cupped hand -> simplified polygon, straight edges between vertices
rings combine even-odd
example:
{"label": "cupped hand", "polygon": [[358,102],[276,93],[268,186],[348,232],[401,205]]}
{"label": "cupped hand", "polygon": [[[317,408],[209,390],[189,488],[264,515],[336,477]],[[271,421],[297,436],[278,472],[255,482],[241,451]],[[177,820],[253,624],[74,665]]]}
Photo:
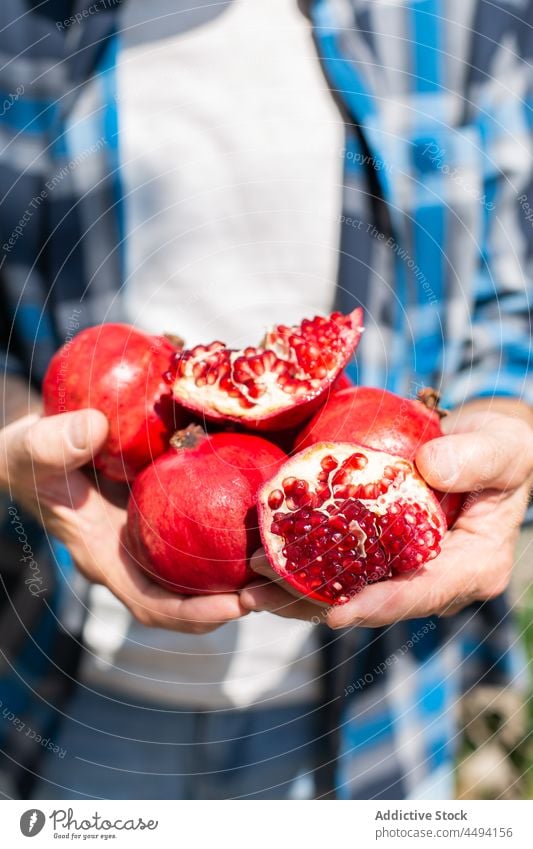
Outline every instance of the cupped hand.
{"label": "cupped hand", "polygon": [[128,608],[137,621],[145,625],[196,634],[209,632],[250,612],[242,606],[238,593],[190,597],[174,594],[154,583],[141,571],[126,549],[124,541],[128,487],[98,483],[81,469],[90,462],[105,441],[108,427],[106,417],[94,409],[42,418],[33,415],[17,420],[0,431],[0,487],[18,503],[36,516],[48,532],[67,546],[79,570],[92,582],[104,585]]}
{"label": "cupped hand", "polygon": [[436,489],[453,492],[467,492],[464,508],[452,530],[444,538],[440,555],[420,570],[369,586],[344,605],[322,610],[304,598],[295,599],[273,573],[263,553],[258,552],[253,561],[255,571],[269,579],[255,582],[241,593],[241,603],[250,610],[268,610],[282,616],[326,622],[332,629],[356,625],[376,627],[402,620],[436,614],[441,616],[455,613],[471,602],[488,600],[501,594],[508,585],[512,569],[515,545],[533,481],[533,429],[526,421],[510,415],[466,410],[450,416],[447,435],[427,443],[419,449],[416,461],[422,476]]}

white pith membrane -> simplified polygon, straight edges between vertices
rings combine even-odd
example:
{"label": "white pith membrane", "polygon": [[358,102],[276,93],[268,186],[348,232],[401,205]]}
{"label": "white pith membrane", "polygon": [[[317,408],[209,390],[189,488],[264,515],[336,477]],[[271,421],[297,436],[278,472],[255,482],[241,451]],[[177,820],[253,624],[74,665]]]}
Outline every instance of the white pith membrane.
{"label": "white pith membrane", "polygon": [[[440,553],[439,543],[446,530],[445,518],[435,498],[411,462],[400,457],[349,443],[319,443],[292,457],[259,492],[259,511],[261,531],[269,559],[274,569],[300,592],[330,604],[343,604],[368,583],[417,568]],[[310,489],[296,491],[291,479],[308,482]],[[317,537],[325,528],[327,532],[322,548],[317,548]],[[282,528],[288,517],[293,524],[288,533]],[[290,559],[295,546],[300,556]],[[331,538],[331,532],[338,534],[334,542]],[[340,468],[350,458],[348,468]],[[338,463],[332,469],[331,457]],[[340,527],[331,528],[331,520]],[[316,514],[323,516],[319,524]]]}
{"label": "white pith membrane", "polygon": [[304,319],[300,325],[295,327],[278,326],[268,331],[261,345],[240,350],[229,349],[221,342],[216,341],[207,346],[199,345],[194,348],[183,350],[176,358],[176,372],[173,388],[174,397],[186,406],[224,416],[255,420],[294,406],[296,401],[312,400],[331,383],[343,369],[357,345],[362,331],[360,309],[348,316],[334,312],[329,318],[317,317],[311,320]]}

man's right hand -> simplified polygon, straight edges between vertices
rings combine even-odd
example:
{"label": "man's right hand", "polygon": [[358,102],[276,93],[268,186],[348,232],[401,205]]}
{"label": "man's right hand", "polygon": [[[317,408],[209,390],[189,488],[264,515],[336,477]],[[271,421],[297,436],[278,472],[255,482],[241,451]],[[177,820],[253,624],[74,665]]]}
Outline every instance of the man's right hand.
{"label": "man's right hand", "polygon": [[188,597],[171,593],[149,579],[140,569],[124,547],[126,520],[127,487],[98,487],[81,468],[91,461],[105,441],[108,427],[106,417],[97,410],[84,410],[42,418],[34,414],[18,420],[0,430],[0,488],[37,517],[48,533],[58,538],[68,547],[78,568],[89,581],[105,585],[130,611],[135,618],[144,625],[197,634],[206,633],[229,621],[250,613],[242,607],[238,593]]}

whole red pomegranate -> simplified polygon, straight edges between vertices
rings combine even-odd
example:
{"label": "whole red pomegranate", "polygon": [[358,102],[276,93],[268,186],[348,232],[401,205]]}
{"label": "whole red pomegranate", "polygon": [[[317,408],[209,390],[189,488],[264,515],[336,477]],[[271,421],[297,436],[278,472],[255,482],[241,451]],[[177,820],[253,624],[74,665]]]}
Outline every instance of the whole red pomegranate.
{"label": "whole red pomegranate", "polygon": [[369,583],[414,570],[438,555],[442,538],[446,530],[446,520],[435,496],[416,471],[414,464],[404,458],[351,443],[320,442],[291,457],[261,489],[258,499],[259,524],[264,547],[272,568],[299,593],[327,605],[344,603]]}
{"label": "whole red pomegranate", "polygon": [[134,482],[128,508],[127,545],[132,556],[148,575],[168,589],[183,594],[204,594],[233,591],[243,586],[254,577],[249,565],[250,556],[261,544],[256,511],[256,498],[259,487],[275,473],[287,457],[281,450],[263,438],[249,434],[219,433],[209,437],[198,426],[192,425],[171,439],[171,448],[143,471]]}
{"label": "whole red pomegranate", "polygon": [[[443,413],[438,406],[439,398],[437,393],[429,388],[421,391],[416,400],[406,399],[385,390],[371,387],[353,387],[331,395],[323,406],[295,439],[294,448],[297,452],[323,440],[335,440],[360,443],[374,449],[396,454],[413,462],[420,445],[443,435],[440,423]],[[447,517],[448,527],[452,526],[459,515],[464,498],[463,494],[435,492]]]}
{"label": "whole red pomegranate", "polygon": [[173,388],[174,396],[183,406],[206,419],[236,422],[249,428],[267,431],[281,430],[299,425],[319,407],[349,361],[358,344],[362,330],[362,310],[356,309],[347,317],[336,312],[326,318],[305,319],[297,327],[277,326],[268,331],[260,346],[231,351],[223,342],[217,341],[181,351],[176,357]]}
{"label": "whole red pomegranate", "polygon": [[85,329],[64,345],[52,358],[43,381],[44,414],[50,415],[87,408],[96,408],[107,416],[109,423],[109,434],[104,447],[95,458],[95,466],[108,478],[118,481],[132,480],[139,471],[166,449],[171,433],[191,419],[173,400],[168,384],[164,378],[178,347],[170,337],[151,336],[128,325],[110,323]]}

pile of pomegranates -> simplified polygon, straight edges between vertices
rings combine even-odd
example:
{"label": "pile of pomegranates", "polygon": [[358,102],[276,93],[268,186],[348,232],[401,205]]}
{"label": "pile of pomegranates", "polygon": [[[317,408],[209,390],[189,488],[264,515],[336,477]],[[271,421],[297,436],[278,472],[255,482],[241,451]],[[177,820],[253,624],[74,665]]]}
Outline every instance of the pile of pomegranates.
{"label": "pile of pomegranates", "polygon": [[351,386],[344,371],[355,353],[363,328],[360,308],[345,316],[339,313],[303,321],[296,328],[279,325],[269,330],[260,344],[233,351],[220,340],[188,349],[176,336],[152,336],[127,325],[107,324],[83,330],[54,355],[42,385],[46,415],[92,407],[100,410],[109,418],[109,439],[94,460],[95,469],[106,477],[131,484],[126,539],[130,554],[149,576],[169,589],[185,595],[236,591],[254,578],[249,558],[262,543],[274,571],[300,594],[326,605],[342,604],[370,583],[415,570],[438,555],[442,538],[461,510],[461,496],[433,492],[417,471],[414,458],[420,445],[442,434],[436,395],[427,389],[415,400],[404,399],[380,389]]}

